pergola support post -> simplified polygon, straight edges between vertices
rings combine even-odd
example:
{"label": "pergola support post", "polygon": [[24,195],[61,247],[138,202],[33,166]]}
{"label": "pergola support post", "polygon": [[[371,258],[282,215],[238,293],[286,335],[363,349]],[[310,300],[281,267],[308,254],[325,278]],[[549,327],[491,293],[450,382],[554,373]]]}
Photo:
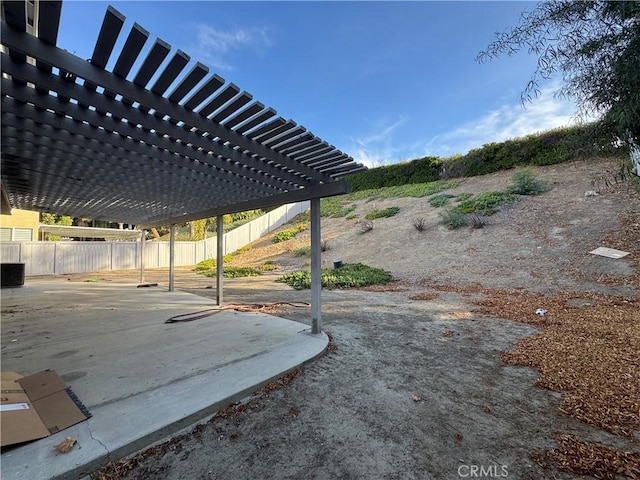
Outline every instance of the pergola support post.
{"label": "pergola support post", "polygon": [[146,235],[146,231],[142,229],[141,233],[140,250],[140,282],[142,285],[145,281],[145,273],[144,271],[145,265],[144,261],[145,257]]}
{"label": "pergola support post", "polygon": [[175,262],[175,224],[171,224],[170,229],[169,259],[169,291],[174,291],[175,271],[174,272]]}
{"label": "pergola support post", "polygon": [[317,334],[321,332],[321,292],[322,288],[321,279],[321,233],[320,198],[313,198],[310,202],[311,240],[311,299],[312,333]]}
{"label": "pergola support post", "polygon": [[224,267],[223,263],[224,253],[224,236],[223,215],[216,215],[216,236],[217,240],[216,244],[217,248],[216,257],[216,289],[217,305],[220,306],[223,304],[223,279]]}

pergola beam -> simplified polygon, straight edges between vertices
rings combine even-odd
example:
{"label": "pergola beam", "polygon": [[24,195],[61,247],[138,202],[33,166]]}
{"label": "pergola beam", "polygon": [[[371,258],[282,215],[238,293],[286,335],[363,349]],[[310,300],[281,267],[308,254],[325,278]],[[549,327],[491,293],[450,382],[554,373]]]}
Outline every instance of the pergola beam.
{"label": "pergola beam", "polygon": [[315,182],[331,181],[330,177],[313,169],[300,164],[287,156],[281,154],[233,130],[229,129],[177,104],[173,103],[146,90],[135,88],[129,83],[102,69],[98,68],[59,48],[39,42],[37,38],[11,28],[5,22],[0,26],[2,44],[21,53],[31,56],[41,61],[45,61],[86,81],[117,93],[159,113],[193,126],[210,134],[227,140],[233,144],[253,152],[258,155],[310,178]]}
{"label": "pergola beam", "polygon": [[[164,220],[164,224],[172,222],[177,223],[181,223],[199,219],[240,212],[260,208],[264,208],[309,200],[315,198],[321,198],[345,194],[350,192],[350,185],[344,181],[334,181],[329,183],[318,185],[290,192],[238,203],[226,205],[222,205],[216,208],[198,212],[191,214]],[[159,223],[146,223],[138,226],[138,228],[145,229],[161,224]]]}
{"label": "pergola beam", "polygon": [[[310,185],[308,180],[249,156],[237,150],[212,141],[208,138],[151,115],[146,114],[138,109],[133,109],[114,99],[108,98],[75,84],[66,82],[59,77],[52,75],[43,76],[31,65],[12,62],[6,54],[1,54],[3,69],[13,76],[47,89],[55,91],[67,98],[76,98],[79,104],[94,105],[98,111],[94,116],[99,116],[98,122],[110,123],[106,115],[100,115],[99,111],[109,111],[115,116],[126,119],[130,125],[141,125],[154,130],[155,134],[146,133],[146,142],[153,145],[155,137],[167,135],[171,139],[181,139],[183,144],[189,144],[195,149],[201,148],[206,152],[210,151],[215,154],[269,175],[288,181],[292,185]],[[2,79],[3,92],[23,101],[33,103],[44,108],[55,107],[56,112],[75,118],[81,119],[91,115],[80,106],[70,102],[56,101],[54,97],[48,96],[37,97],[35,91],[27,87],[21,88],[7,79]],[[170,140],[173,144],[176,140]]]}

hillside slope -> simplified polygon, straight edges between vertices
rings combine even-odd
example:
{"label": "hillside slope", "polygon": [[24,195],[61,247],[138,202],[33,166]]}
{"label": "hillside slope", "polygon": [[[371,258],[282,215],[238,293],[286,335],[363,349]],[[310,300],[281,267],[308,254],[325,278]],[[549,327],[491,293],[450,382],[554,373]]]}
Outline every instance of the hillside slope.
{"label": "hillside slope", "polygon": [[[485,228],[449,230],[439,223],[441,208],[432,208],[427,198],[397,198],[357,201],[354,213],[358,218],[322,218],[322,237],[330,248],[321,254],[323,267],[330,268],[336,258],[348,263],[359,262],[388,270],[399,280],[430,284],[480,285],[493,288],[522,288],[534,292],[554,292],[566,290],[588,290],[619,295],[637,295],[640,289],[640,195],[624,184],[606,188],[602,178],[616,169],[616,161],[604,159],[588,162],[576,162],[533,168],[537,176],[552,188],[541,196],[521,196],[515,204],[504,207],[496,214],[485,218]],[[289,241],[273,244],[269,235],[254,243],[251,249],[235,258],[232,264],[254,266],[270,261],[279,267],[275,273],[308,268],[309,256],[294,256],[295,249],[309,244],[309,232],[303,232]],[[455,195],[465,192],[474,194],[494,190],[503,190],[511,182],[512,170],[483,176],[461,179],[458,186],[445,192]],[[361,223],[366,213],[391,206],[400,207],[399,213],[392,217],[373,220],[373,230],[363,234]],[[617,260],[592,255],[587,253],[601,245],[631,252],[628,257]],[[417,218],[424,218],[426,228],[422,233],[412,225]],[[598,196],[584,196],[590,190],[598,191]]]}

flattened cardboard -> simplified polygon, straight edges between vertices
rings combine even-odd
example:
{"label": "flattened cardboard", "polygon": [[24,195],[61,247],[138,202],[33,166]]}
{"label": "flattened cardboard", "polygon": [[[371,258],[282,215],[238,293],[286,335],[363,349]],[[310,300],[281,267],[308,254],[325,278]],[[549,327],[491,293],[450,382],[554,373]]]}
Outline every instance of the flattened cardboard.
{"label": "flattened cardboard", "polygon": [[20,378],[20,375],[13,372],[4,372],[1,374],[0,415],[0,423],[1,427],[0,436],[0,442],[2,447],[8,445],[27,441],[45,437],[49,435],[49,431],[37,413],[29,398],[21,387],[14,379]]}
{"label": "flattened cardboard", "polygon": [[47,370],[25,377],[13,372],[2,372],[2,400],[0,409],[1,439],[1,446],[5,446],[43,438],[90,418],[91,415],[69,387],[54,371]]}
{"label": "flattened cardboard", "polygon": [[623,257],[629,255],[630,252],[627,252],[619,250],[606,247],[599,247],[589,252],[591,254],[616,259],[622,258]]}

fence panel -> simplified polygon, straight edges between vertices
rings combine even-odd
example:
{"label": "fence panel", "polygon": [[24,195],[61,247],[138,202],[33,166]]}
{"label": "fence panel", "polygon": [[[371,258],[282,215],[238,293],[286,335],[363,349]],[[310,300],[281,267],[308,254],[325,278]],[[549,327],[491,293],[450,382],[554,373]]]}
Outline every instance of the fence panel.
{"label": "fence panel", "polygon": [[[25,275],[44,275],[94,272],[108,270],[135,269],[140,267],[139,262],[140,242],[1,242],[0,261],[7,263],[25,262]],[[232,253],[282,225],[309,207],[309,201],[296,204],[284,205],[225,234],[224,239],[224,254]],[[190,266],[208,258],[215,258],[217,253],[217,237],[212,237],[199,242],[175,242],[175,266]],[[169,267],[169,242],[145,242],[144,257],[145,268]]]}
{"label": "fence panel", "polygon": [[176,242],[174,251],[175,255],[175,266],[184,266],[193,265],[197,263],[196,258],[196,242]]}
{"label": "fence panel", "polygon": [[0,263],[20,263],[21,249],[21,242],[2,242],[0,250]]}
{"label": "fence panel", "polygon": [[79,242],[75,243],[57,242],[55,265],[55,274],[61,274],[91,272],[107,270],[111,269],[111,248],[109,243],[101,242]]}
{"label": "fence panel", "polygon": [[25,264],[25,275],[50,275],[55,273],[57,242],[27,242],[22,244],[21,262]]}
{"label": "fence panel", "polygon": [[138,262],[139,252],[139,242],[112,242],[111,245],[112,252],[111,263],[111,269],[115,270],[132,269],[139,268]]}

